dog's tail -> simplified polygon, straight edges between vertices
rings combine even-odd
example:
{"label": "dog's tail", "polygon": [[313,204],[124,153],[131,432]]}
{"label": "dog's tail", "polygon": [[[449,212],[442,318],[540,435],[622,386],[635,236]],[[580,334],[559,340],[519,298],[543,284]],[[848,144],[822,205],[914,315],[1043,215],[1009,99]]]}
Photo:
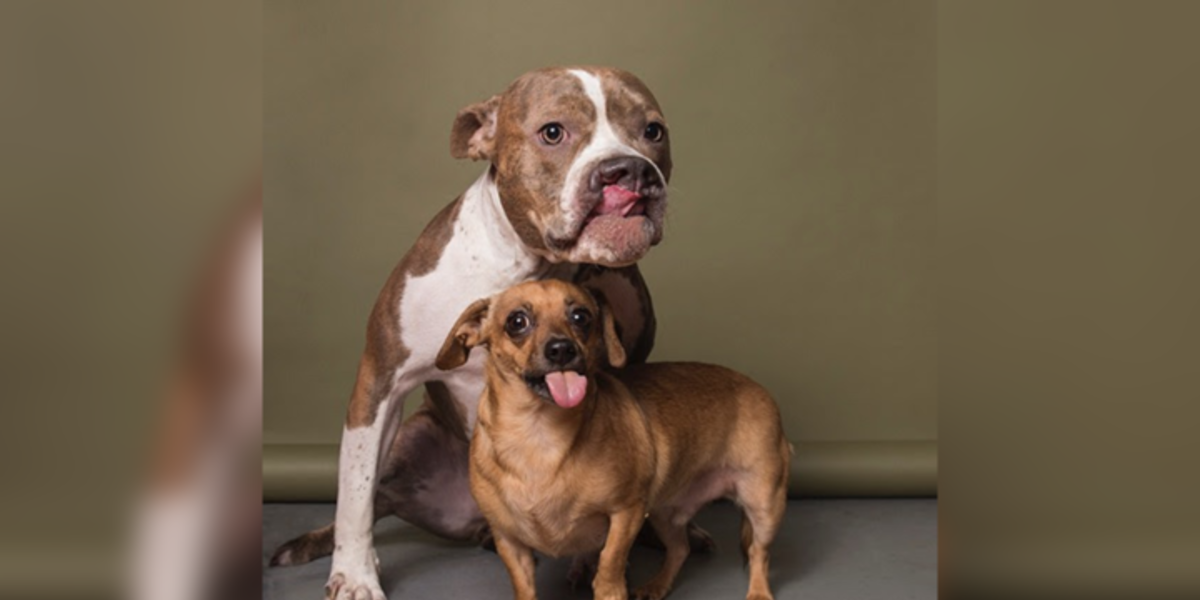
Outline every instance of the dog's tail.
{"label": "dog's tail", "polygon": [[304,564],[316,559],[332,554],[334,547],[334,524],[331,523],[323,527],[310,531],[283,544],[276,550],[270,562],[270,566],[288,566]]}

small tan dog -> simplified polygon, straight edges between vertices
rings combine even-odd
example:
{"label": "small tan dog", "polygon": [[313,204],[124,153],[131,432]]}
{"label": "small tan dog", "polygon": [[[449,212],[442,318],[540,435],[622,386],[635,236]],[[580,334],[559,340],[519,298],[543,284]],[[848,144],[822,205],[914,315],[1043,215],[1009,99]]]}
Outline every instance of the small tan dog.
{"label": "small tan dog", "polygon": [[450,370],[464,363],[473,346],[486,345],[490,355],[470,457],[470,488],[491,526],[496,546],[511,576],[517,600],[535,599],[533,549],[554,557],[601,553],[593,585],[596,600],[626,599],[625,571],[628,554],[644,521],[648,521],[667,549],[663,567],[651,581],[633,592],[634,598],[665,598],[690,549],[685,525],[702,506],[721,497],[733,499],[744,509],[741,538],[750,576],[748,600],[773,599],[768,583],[768,550],[784,515],[791,446],[784,437],[777,406],[765,389],[739,373],[718,366],[693,363],[638,364],[611,375],[604,366],[622,367],[626,357],[612,316],[586,290],[566,282],[546,280],[525,283],[470,305],[455,324],[438,355],[437,367]]}

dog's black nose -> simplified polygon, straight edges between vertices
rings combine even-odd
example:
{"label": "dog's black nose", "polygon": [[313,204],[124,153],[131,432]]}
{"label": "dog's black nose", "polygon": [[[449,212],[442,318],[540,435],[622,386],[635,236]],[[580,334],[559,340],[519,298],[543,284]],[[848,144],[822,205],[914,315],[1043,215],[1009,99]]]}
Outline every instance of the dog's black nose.
{"label": "dog's black nose", "polygon": [[651,163],[645,159],[633,156],[623,156],[605,160],[599,163],[590,176],[589,185],[592,191],[599,191],[609,185],[618,185],[632,191],[639,192],[646,187],[656,185],[660,183],[657,171]]}
{"label": "dog's black nose", "polygon": [[567,339],[557,338],[549,341],[544,348],[544,354],[547,360],[553,364],[559,366],[564,366],[574,361],[578,354],[577,348],[573,342]]}

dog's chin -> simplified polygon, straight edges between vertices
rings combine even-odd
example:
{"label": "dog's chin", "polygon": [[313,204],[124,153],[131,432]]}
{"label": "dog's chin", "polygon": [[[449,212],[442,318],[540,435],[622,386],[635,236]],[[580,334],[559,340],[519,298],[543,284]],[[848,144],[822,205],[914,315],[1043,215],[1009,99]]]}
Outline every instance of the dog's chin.
{"label": "dog's chin", "polygon": [[645,256],[651,248],[662,240],[662,224],[663,200],[657,199],[638,200],[638,206],[627,214],[588,214],[577,228],[577,233],[567,239],[550,238],[546,241],[560,261],[581,264],[595,264],[610,267],[623,267],[633,264]]}

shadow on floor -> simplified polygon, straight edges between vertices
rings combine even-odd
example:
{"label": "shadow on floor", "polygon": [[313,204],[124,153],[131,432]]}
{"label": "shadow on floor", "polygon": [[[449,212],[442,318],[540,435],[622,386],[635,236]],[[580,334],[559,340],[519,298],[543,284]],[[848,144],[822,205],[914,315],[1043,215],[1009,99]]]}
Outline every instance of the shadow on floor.
{"label": "shadow on floor", "polygon": [[[777,598],[881,600],[931,598],[936,596],[936,500],[804,500],[790,502],[783,527],[772,548],[771,582]],[[391,598],[444,597],[478,599],[511,599],[510,581],[498,556],[477,546],[445,541],[396,519],[387,519],[376,527],[377,547],[382,567],[381,583]],[[738,546],[740,514],[730,503],[717,503],[700,512],[696,521],[713,535],[719,548],[712,555],[692,555],[681,571],[671,600],[744,597],[748,581]],[[279,543],[333,519],[333,504],[272,504],[264,506],[263,533],[263,565]],[[263,595],[264,599],[321,600],[330,562],[327,557],[306,565],[264,570]],[[569,559],[540,559],[537,572],[539,597],[545,600],[577,600],[591,597],[591,590],[572,590],[566,580]],[[659,568],[663,554],[656,550],[638,546],[630,556],[629,582],[635,585],[648,580]]]}

